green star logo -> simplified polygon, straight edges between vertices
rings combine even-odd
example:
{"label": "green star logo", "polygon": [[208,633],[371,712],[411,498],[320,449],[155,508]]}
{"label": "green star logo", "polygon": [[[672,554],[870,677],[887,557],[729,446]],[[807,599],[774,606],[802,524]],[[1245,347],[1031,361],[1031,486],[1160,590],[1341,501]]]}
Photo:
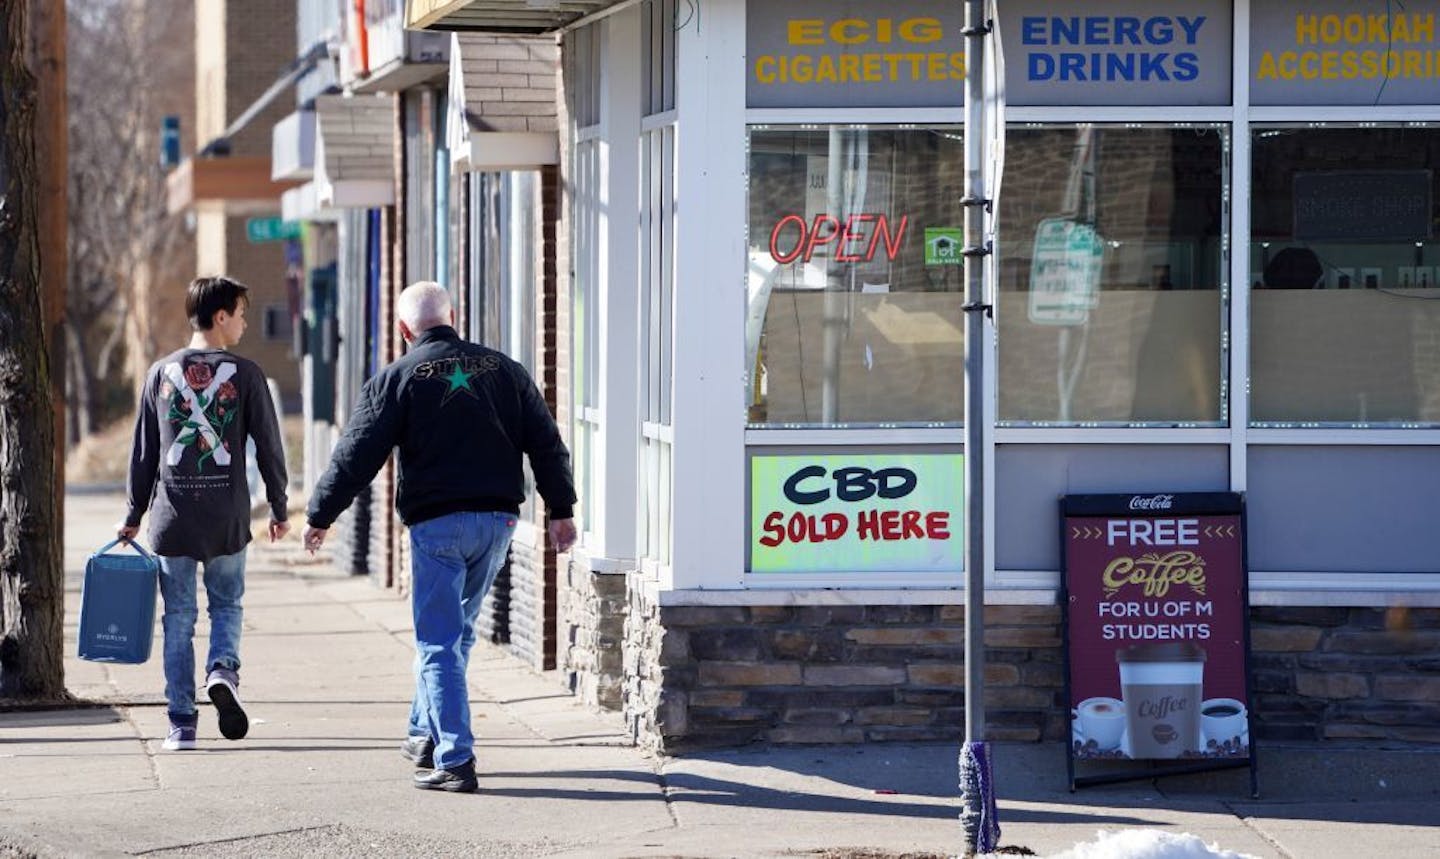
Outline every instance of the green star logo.
{"label": "green star logo", "polygon": [[456,361],[453,370],[449,375],[440,378],[448,385],[441,402],[441,407],[459,393],[463,392],[478,400],[478,396],[471,385],[471,380],[478,372],[465,372],[461,361]]}

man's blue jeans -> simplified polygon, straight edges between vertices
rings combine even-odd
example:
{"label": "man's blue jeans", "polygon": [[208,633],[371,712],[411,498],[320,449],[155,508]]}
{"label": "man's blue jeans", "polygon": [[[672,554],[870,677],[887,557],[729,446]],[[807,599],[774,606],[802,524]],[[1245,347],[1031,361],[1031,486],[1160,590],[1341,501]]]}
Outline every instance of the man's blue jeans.
{"label": "man's blue jeans", "polygon": [[[161,556],[159,581],[164,607],[163,615],[165,692],[170,715],[186,717],[195,715],[196,682],[193,637],[198,613],[196,575],[201,562],[192,558]],[[206,671],[218,666],[238,671],[240,664],[238,653],[241,632],[246,552],[243,548],[239,553],[215,557],[203,562],[208,614],[210,619],[210,639]]]}
{"label": "man's blue jeans", "polygon": [[435,743],[434,760],[436,768],[454,768],[473,758],[473,738],[466,675],[469,654],[476,640],[474,625],[483,599],[504,562],[517,519],[509,513],[458,512],[419,522],[410,529],[412,556],[413,600],[412,605],[417,647],[415,664],[416,688],[410,715],[409,735],[430,737]]}

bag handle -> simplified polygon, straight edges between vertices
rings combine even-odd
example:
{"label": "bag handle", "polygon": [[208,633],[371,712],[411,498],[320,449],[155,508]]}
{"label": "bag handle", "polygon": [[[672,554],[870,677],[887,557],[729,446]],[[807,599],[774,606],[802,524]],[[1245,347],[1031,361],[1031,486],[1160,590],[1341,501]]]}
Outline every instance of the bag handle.
{"label": "bag handle", "polygon": [[136,539],[116,538],[98,550],[95,554],[100,555],[106,554],[110,549],[123,542],[135,549],[139,554],[147,559],[154,560],[153,555],[144,548]]}

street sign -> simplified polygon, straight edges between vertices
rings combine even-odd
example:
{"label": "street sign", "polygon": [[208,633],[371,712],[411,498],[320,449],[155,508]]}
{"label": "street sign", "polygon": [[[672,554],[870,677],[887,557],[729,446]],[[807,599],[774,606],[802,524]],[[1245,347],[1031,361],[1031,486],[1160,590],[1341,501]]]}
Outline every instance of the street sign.
{"label": "street sign", "polygon": [[1028,318],[1031,323],[1046,325],[1076,325],[1085,323],[1089,311],[1098,305],[1100,279],[1103,266],[1104,242],[1092,225],[1065,218],[1048,218],[1040,221],[1037,227],[1033,249],[1029,293]]}
{"label": "street sign", "polygon": [[277,217],[267,218],[249,218],[246,222],[246,235],[249,242],[254,243],[261,243],[301,238],[301,226],[299,222],[287,221]]}

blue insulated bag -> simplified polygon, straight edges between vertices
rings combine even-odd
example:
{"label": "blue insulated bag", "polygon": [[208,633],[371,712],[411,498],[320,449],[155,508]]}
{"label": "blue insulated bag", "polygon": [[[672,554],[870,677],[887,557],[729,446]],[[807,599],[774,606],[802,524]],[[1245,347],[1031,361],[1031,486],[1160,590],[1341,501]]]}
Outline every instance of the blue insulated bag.
{"label": "blue insulated bag", "polygon": [[78,654],[81,659],[100,662],[143,663],[149,659],[152,644],[159,565],[157,559],[137,542],[127,541],[139,554],[106,554],[121,541],[116,539],[92,554],[86,564],[82,588],[78,641]]}

